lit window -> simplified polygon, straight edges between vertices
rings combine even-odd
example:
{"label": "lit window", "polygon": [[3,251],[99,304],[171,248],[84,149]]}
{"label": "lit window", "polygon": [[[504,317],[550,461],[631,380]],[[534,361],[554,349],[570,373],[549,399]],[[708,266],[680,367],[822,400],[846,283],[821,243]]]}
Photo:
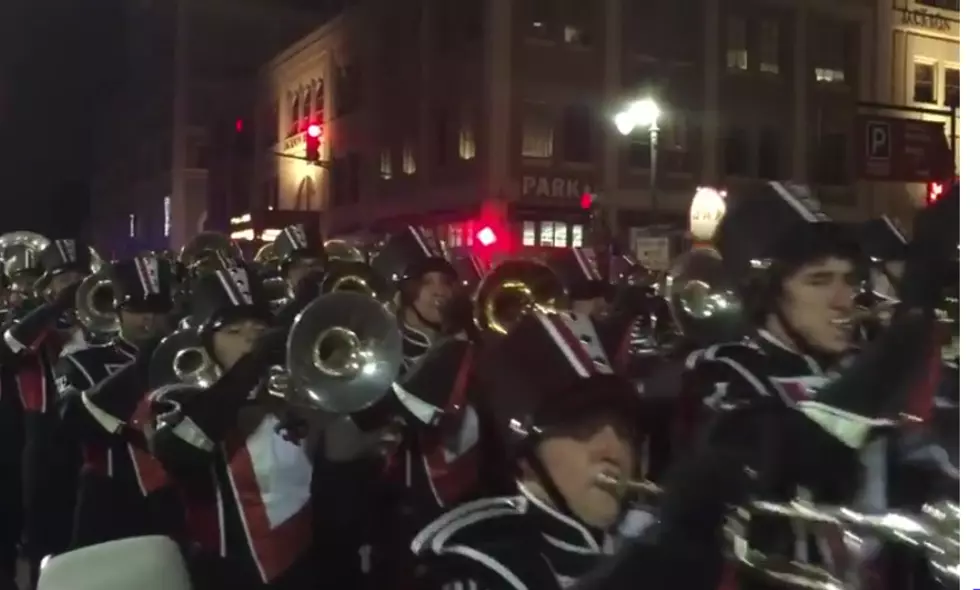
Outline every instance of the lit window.
{"label": "lit window", "polygon": [[579,224],[572,225],[572,234],[571,247],[582,247],[583,243],[583,226]]}
{"label": "lit window", "polygon": [[541,223],[541,228],[539,244],[540,246],[551,247],[554,245],[554,222],[546,221]]}
{"label": "lit window", "polygon": [[560,222],[556,222],[554,228],[554,246],[559,247],[567,247],[567,224]]}
{"label": "lit window", "polygon": [[738,17],[730,17],[728,21],[727,30],[727,68],[730,70],[741,70],[743,71],[748,69],[748,53],[746,28],[746,22],[744,18]]}
{"label": "lit window", "polygon": [[417,169],[415,157],[414,155],[414,151],[411,145],[407,144],[403,145],[402,158],[402,170],[405,175],[414,175]]}
{"label": "lit window", "polygon": [[136,214],[129,214],[129,237],[135,237],[136,233]]}
{"label": "lit window", "polygon": [[393,173],[392,158],[390,150],[385,149],[381,151],[379,158],[380,175],[382,179],[388,180],[393,177]]}
{"label": "lit window", "polygon": [[764,21],[760,24],[759,35],[759,70],[766,73],[779,74],[779,48],[780,42],[778,22],[773,21]]}
{"label": "lit window", "polygon": [[472,125],[468,122],[465,122],[460,126],[458,152],[460,159],[465,160],[470,160],[476,157],[476,145],[475,136]]}
{"label": "lit window", "polygon": [[932,103],[936,102],[936,95],[935,91],[936,81],[936,68],[935,64],[927,63],[916,63],[914,70],[914,94],[913,101],[923,103]]}
{"label": "lit window", "polygon": [[449,226],[448,245],[451,247],[458,247],[464,245],[463,232],[463,228],[462,224],[453,224]]}
{"label": "lit window", "polygon": [[960,68],[947,66],[944,72],[944,104],[947,106],[959,106]]}
{"label": "lit window", "polygon": [[522,155],[526,158],[551,158],[553,154],[554,127],[551,113],[544,107],[540,105],[526,105],[523,118],[522,141]]}
{"label": "lit window", "polygon": [[527,246],[536,246],[536,224],[532,221],[523,221],[522,241],[522,245]]}
{"label": "lit window", "polygon": [[845,75],[843,70],[832,68],[815,68],[815,78],[817,82],[826,83],[843,83],[845,80]]}

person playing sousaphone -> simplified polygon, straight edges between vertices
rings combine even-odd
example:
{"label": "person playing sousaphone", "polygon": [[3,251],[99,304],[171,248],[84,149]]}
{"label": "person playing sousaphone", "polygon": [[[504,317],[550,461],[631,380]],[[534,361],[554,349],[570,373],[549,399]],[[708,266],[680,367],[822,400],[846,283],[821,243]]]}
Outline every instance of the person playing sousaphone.
{"label": "person playing sousaphone", "polygon": [[191,289],[191,308],[206,357],[220,369],[220,377],[205,390],[181,385],[165,387],[151,394],[149,447],[181,492],[185,509],[189,563],[197,587],[236,590],[275,588],[298,590],[310,587],[311,489],[312,463],[303,447],[286,440],[279,431],[279,421],[268,398],[259,395],[271,365],[284,362],[286,329],[269,330],[274,319],[256,277],[246,267],[235,265],[200,275]]}
{"label": "person playing sousaphone", "polygon": [[62,438],[71,441],[71,452],[82,454],[70,549],[110,540],[145,534],[168,532],[174,521],[173,512],[165,510],[172,502],[149,502],[146,498],[155,492],[160,482],[147,479],[147,474],[161,471],[133,430],[128,424],[147,385],[145,379],[149,357],[156,345],[170,330],[177,281],[171,263],[154,256],[143,256],[113,264],[108,275],[119,328],[117,335],[108,343],[83,349],[61,357],[56,368],[60,396]]}

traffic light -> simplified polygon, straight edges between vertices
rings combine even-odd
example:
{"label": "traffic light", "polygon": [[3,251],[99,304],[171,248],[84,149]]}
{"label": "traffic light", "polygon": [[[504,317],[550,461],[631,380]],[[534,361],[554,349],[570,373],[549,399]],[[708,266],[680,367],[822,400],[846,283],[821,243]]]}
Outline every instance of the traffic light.
{"label": "traffic light", "polygon": [[319,162],[321,158],[320,150],[322,142],[322,135],[323,131],[321,126],[317,124],[310,124],[306,130],[305,137],[306,153],[305,157],[308,162]]}
{"label": "traffic light", "polygon": [[946,187],[945,183],[934,181],[929,183],[927,190],[927,204],[932,204],[939,200],[943,195],[945,193]]}
{"label": "traffic light", "polygon": [[580,207],[584,210],[590,210],[596,202],[596,195],[587,192],[582,194],[580,202]]}

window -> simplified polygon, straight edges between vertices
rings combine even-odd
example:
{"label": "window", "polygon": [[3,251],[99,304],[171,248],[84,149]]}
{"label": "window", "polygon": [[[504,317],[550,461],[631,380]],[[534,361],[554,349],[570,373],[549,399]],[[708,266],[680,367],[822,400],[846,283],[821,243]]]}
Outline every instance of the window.
{"label": "window", "polygon": [[540,231],[539,246],[552,247],[554,244],[554,222],[549,221],[545,221],[540,223]]}
{"label": "window", "polygon": [[566,107],[563,112],[562,133],[562,156],[566,162],[589,162],[592,158],[592,118],[590,109],[585,106],[575,105]]}
{"label": "window", "polygon": [[958,67],[953,67],[947,66],[944,70],[944,104],[948,107],[959,106],[960,71]]}
{"label": "window", "polygon": [[724,171],[727,176],[749,176],[749,143],[747,134],[745,130],[740,128],[730,128],[724,143]]}
{"label": "window", "polygon": [[433,142],[433,150],[436,164],[443,165],[447,162],[448,150],[448,123],[446,110],[442,108],[436,108],[433,114],[432,138]]}
{"label": "window", "polygon": [[572,234],[571,247],[582,247],[583,243],[583,226],[579,224],[572,225]]}
{"label": "window", "polygon": [[391,150],[385,149],[379,153],[379,170],[381,178],[385,180],[390,180],[393,176],[393,168]]}
{"label": "window", "polygon": [[523,221],[522,238],[522,245],[527,246],[536,246],[536,223],[533,221]]}
{"label": "window", "polygon": [[960,0],[916,0],[917,3],[921,5],[928,6],[939,9],[954,11],[959,12],[960,10]]}
{"label": "window", "polygon": [[563,41],[566,45],[583,48],[592,46],[594,40],[590,30],[595,23],[602,22],[595,16],[595,0],[563,0],[560,5],[562,10],[563,30]]}
{"label": "window", "polygon": [[814,153],[811,176],[816,183],[822,185],[844,185],[848,183],[847,151],[847,135],[843,133],[825,133],[824,135],[817,137]]}
{"label": "window", "polygon": [[464,238],[464,229],[463,224],[451,224],[448,229],[447,236],[447,245],[450,247],[459,247],[465,245]]}
{"label": "window", "polygon": [[551,158],[553,154],[554,125],[551,114],[544,105],[526,105],[522,123],[522,156],[526,158]]}
{"label": "window", "polygon": [[299,97],[297,94],[293,94],[291,98],[291,107],[290,130],[290,136],[297,134],[300,130],[300,110]]}
{"label": "window", "polygon": [[316,89],[314,97],[313,112],[312,117],[314,121],[319,123],[323,122],[323,113],[325,106],[325,93],[323,80],[319,80],[316,85]]}
{"label": "window", "polygon": [[351,63],[346,65],[335,64],[333,69],[334,91],[334,114],[338,117],[345,115],[357,109],[360,103],[360,75],[356,64]]}
{"label": "window", "polygon": [[129,237],[136,237],[137,229],[137,218],[135,214],[129,214]]}
{"label": "window", "polygon": [[476,141],[473,127],[469,120],[464,120],[460,126],[458,140],[458,154],[461,160],[470,160],[476,157]]}
{"label": "window", "polygon": [[925,63],[916,63],[914,66],[914,82],[913,101],[923,103],[932,103],[936,102],[935,88],[936,82],[936,69],[935,64]]}
{"label": "window", "polygon": [[407,143],[403,146],[402,155],[402,172],[406,175],[412,175],[416,173],[417,167],[413,148],[411,144]]}
{"label": "window", "polygon": [[526,32],[527,38],[542,40],[547,40],[552,37],[552,33],[555,29],[557,21],[557,13],[554,0],[526,0],[520,4],[525,6],[527,10]]}
{"label": "window", "polygon": [[169,237],[172,228],[171,207],[171,198],[169,195],[164,198],[163,202],[164,208],[164,215],[163,219],[164,223],[163,230],[163,234],[165,237]]}
{"label": "window", "polygon": [[727,34],[726,38],[727,46],[727,68],[730,70],[741,70],[743,71],[748,69],[748,55],[746,27],[746,22],[744,18],[740,17],[729,17],[727,25]]}
{"label": "window", "polygon": [[824,84],[846,84],[847,57],[850,53],[851,42],[850,31],[845,24],[833,21],[817,21],[809,32],[808,44],[811,52],[814,57],[814,77],[816,82]]}
{"label": "window", "polygon": [[764,73],[779,74],[780,68],[780,42],[779,27],[778,23],[772,20],[765,20],[760,23],[759,28],[759,70]]}
{"label": "window", "polygon": [[304,91],[303,106],[302,110],[303,126],[304,127],[309,124],[313,108],[313,96],[310,88],[306,88]]}
{"label": "window", "polygon": [[651,149],[650,134],[646,132],[635,132],[628,135],[629,143],[627,147],[627,160],[629,168],[634,169],[649,169],[651,158]]}
{"label": "window", "polygon": [[775,129],[763,129],[760,133],[759,141],[758,158],[759,162],[758,169],[758,177],[769,180],[775,180],[783,178],[782,169],[782,144],[779,132]]}
{"label": "window", "polygon": [[554,247],[567,247],[567,237],[568,239],[567,230],[567,223],[555,222],[554,229]]}

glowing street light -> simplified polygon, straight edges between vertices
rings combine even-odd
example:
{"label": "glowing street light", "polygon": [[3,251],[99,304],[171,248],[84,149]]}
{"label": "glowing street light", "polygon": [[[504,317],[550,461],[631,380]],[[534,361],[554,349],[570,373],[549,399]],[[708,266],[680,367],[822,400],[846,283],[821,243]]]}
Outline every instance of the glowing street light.
{"label": "glowing street light", "polygon": [[650,147],[650,169],[649,182],[651,190],[651,197],[655,208],[656,194],[657,150],[659,131],[659,122],[662,112],[656,101],[650,98],[631,101],[625,108],[613,117],[613,121],[618,131],[625,136],[638,129],[645,130],[649,133]]}

